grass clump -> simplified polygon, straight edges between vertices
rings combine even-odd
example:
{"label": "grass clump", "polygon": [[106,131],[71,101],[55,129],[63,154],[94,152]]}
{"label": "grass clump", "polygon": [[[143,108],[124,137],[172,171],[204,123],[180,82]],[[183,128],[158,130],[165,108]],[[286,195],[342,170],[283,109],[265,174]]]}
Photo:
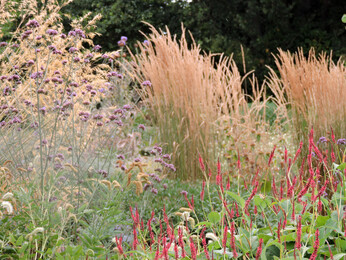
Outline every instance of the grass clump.
{"label": "grass clump", "polygon": [[307,132],[313,126],[316,136],[321,137],[333,129],[333,134],[337,137],[341,138],[346,131],[346,124],[345,120],[346,114],[346,105],[345,101],[346,97],[346,71],[344,62],[340,60],[335,64],[330,56],[323,52],[318,57],[312,48],[306,57],[301,49],[294,53],[286,52],[279,48],[279,53],[275,58],[278,74],[271,67],[268,79],[268,85],[274,94],[278,103],[288,105],[291,107],[294,137],[298,146],[301,140],[306,143],[308,139]]}
{"label": "grass clump", "polygon": [[133,64],[135,77],[143,84],[139,90],[142,97],[153,113],[154,122],[158,127],[159,140],[167,145],[167,150],[173,153],[174,164],[177,168],[176,178],[193,180],[201,178],[202,174],[194,159],[199,154],[206,160],[208,165],[212,166],[218,156],[222,155],[227,143],[224,138],[227,131],[231,136],[242,127],[247,132],[261,127],[260,120],[264,117],[258,112],[265,107],[266,100],[263,89],[256,87],[256,80],[252,80],[254,96],[250,98],[253,105],[249,107],[242,89],[242,83],[247,76],[242,77],[233,59],[220,54],[219,61],[215,62],[215,54],[201,54],[200,48],[192,38],[191,48],[187,44],[185,29],[182,27],[182,37],[178,40],[166,27],[166,32],[160,31],[149,25],[152,32],[144,43],[140,45],[141,54],[132,55],[137,64]]}

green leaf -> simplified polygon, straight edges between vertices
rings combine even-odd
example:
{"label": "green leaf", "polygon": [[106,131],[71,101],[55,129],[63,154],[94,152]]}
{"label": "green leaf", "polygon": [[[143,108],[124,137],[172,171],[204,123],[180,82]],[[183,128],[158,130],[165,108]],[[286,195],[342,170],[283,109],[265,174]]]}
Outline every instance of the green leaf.
{"label": "green leaf", "polygon": [[339,253],[341,254],[337,254],[333,256],[333,259],[335,260],[339,260],[345,256],[346,256],[346,253]]}
{"label": "green leaf", "polygon": [[256,194],[253,199],[256,206],[260,208],[261,209],[265,209],[267,205],[265,201],[257,194]]}
{"label": "green leaf", "polygon": [[330,219],[330,217],[328,216],[323,216],[319,215],[316,220],[316,228],[320,227],[325,225],[328,219]]}
{"label": "green leaf", "polygon": [[270,246],[266,249],[265,254],[267,260],[273,260],[275,256],[280,257],[280,250],[277,246],[273,245]]}
{"label": "green leaf", "polygon": [[209,222],[205,221],[203,222],[201,222],[195,225],[196,227],[205,225],[206,227],[210,227],[213,225]]}
{"label": "green leaf", "polygon": [[346,241],[343,239],[339,238],[335,240],[335,244],[337,248],[338,246],[341,250],[342,251],[346,252]]}
{"label": "green leaf", "polygon": [[245,200],[238,195],[232,192],[228,191],[225,192],[230,196],[235,200],[237,201],[235,202],[238,202],[238,205],[239,203],[242,209],[245,207]]}
{"label": "green leaf", "polygon": [[221,217],[219,213],[215,211],[213,211],[209,213],[208,216],[208,220],[213,223],[215,224],[219,222],[221,219]]}
{"label": "green leaf", "polygon": [[342,17],[342,22],[345,23],[346,23],[346,15],[345,13]]}

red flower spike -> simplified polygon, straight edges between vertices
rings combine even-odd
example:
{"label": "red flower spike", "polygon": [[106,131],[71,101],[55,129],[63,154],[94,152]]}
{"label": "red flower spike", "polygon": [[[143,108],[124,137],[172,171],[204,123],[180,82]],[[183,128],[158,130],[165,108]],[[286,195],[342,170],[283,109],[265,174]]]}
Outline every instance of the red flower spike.
{"label": "red flower spike", "polygon": [[122,246],[122,237],[118,238],[119,237],[115,237],[116,245],[118,249],[120,255],[123,255],[124,254]]}
{"label": "red flower spike", "polygon": [[222,246],[224,250],[224,254],[226,254],[226,250],[227,238],[227,234],[228,228],[226,224],[225,226],[223,235]]}
{"label": "red flower spike", "polygon": [[199,155],[199,161],[200,167],[203,172],[205,171],[205,166],[203,162],[203,160],[200,154]]}
{"label": "red flower spike", "polygon": [[209,174],[208,175],[210,179],[212,175],[211,169],[209,169]]}
{"label": "red flower spike", "polygon": [[205,186],[206,182],[205,184],[205,181],[203,181],[202,186],[202,190],[200,194],[200,200],[203,201],[204,201]]}
{"label": "red flower spike", "polygon": [[137,248],[137,244],[139,244],[137,236],[137,231],[135,227],[133,229],[133,248],[132,246],[133,250],[136,250]]}
{"label": "red flower spike", "polygon": [[238,204],[234,202],[236,210],[236,216],[239,217],[240,215],[239,216]]}
{"label": "red flower spike", "polygon": [[332,162],[335,162],[336,159],[335,156],[333,149],[331,152],[331,158]]}
{"label": "red flower spike", "polygon": [[297,151],[293,160],[293,164],[292,162],[293,165],[296,161],[300,153],[301,153],[303,143],[301,140],[299,148]]}
{"label": "red flower spike", "polygon": [[221,173],[221,166],[219,158],[218,157],[217,168],[217,174],[220,175]]}
{"label": "red flower spike", "polygon": [[233,257],[236,258],[237,258],[238,255],[236,251],[235,240],[235,225],[234,220],[231,224],[230,233],[231,231],[231,236],[230,245],[232,249],[233,253]]}
{"label": "red flower spike", "polygon": [[197,250],[194,243],[193,239],[190,237],[190,242],[191,258],[194,260],[196,260],[197,254]]}
{"label": "red flower spike", "polygon": [[313,248],[314,248],[313,254],[310,256],[310,260],[315,260],[317,256],[317,252],[319,247],[319,230],[317,229],[315,233],[315,240]]}
{"label": "red flower spike", "polygon": [[296,239],[295,248],[298,248],[296,249],[301,250],[301,243],[302,227],[302,222],[301,224],[302,219],[301,215],[299,215],[298,220],[297,231],[297,235]]}
{"label": "red flower spike", "polygon": [[320,198],[319,197],[318,208],[318,213],[320,213],[321,215],[322,209],[322,203]]}
{"label": "red flower spike", "polygon": [[251,201],[257,192],[259,184],[257,180],[254,188],[249,198],[246,200],[244,209],[246,213],[247,211],[248,213],[248,207]]}
{"label": "red flower spike", "polygon": [[176,260],[179,259],[179,253],[177,241],[174,239],[174,245],[175,243],[174,248],[175,258]]}
{"label": "red flower spike", "polygon": [[276,145],[274,145],[274,147],[270,155],[268,163],[268,165],[269,167],[271,163],[274,155],[274,153],[276,149]]}
{"label": "red flower spike", "polygon": [[226,189],[229,190],[230,190],[230,177],[228,176]]}
{"label": "red flower spike", "polygon": [[258,260],[260,257],[262,252],[263,240],[261,237],[259,240],[259,244],[256,254],[256,260]]}
{"label": "red flower spike", "polygon": [[287,148],[285,146],[284,156],[284,160],[285,164],[287,164],[288,154]]}
{"label": "red flower spike", "polygon": [[335,137],[332,127],[331,128],[331,135],[332,141],[335,145],[335,142],[336,144]]}
{"label": "red flower spike", "polygon": [[183,233],[181,228],[179,228],[178,231],[178,241],[179,245],[182,249],[182,253],[181,257],[183,258],[186,257],[185,249],[184,248]]}

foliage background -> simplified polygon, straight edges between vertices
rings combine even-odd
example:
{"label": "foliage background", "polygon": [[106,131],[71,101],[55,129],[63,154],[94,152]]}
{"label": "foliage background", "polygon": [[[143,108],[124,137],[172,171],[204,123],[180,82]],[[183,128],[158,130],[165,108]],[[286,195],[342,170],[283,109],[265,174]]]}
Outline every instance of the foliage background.
{"label": "foliage background", "polygon": [[[73,19],[89,11],[102,14],[103,18],[98,25],[97,31],[103,35],[95,38],[95,43],[102,45],[105,51],[116,49],[118,39],[125,34],[129,39],[128,44],[132,45],[138,40],[144,39],[140,32],[149,33],[149,28],[142,21],[148,22],[157,28],[163,28],[167,25],[171,32],[179,34],[182,21],[187,29],[191,31],[194,37],[204,50],[214,53],[223,52],[227,55],[234,53],[234,58],[237,64],[242,64],[240,44],[244,47],[247,67],[247,71],[254,70],[261,83],[264,78],[267,65],[274,67],[274,61],[270,53],[277,53],[277,48],[282,48],[283,50],[296,51],[298,47],[302,47],[306,53],[313,46],[317,52],[333,50],[334,61],[346,54],[346,37],[344,25],[340,20],[346,9],[346,1],[338,0],[250,0],[246,1],[240,0],[194,0],[190,3],[180,0],[175,1],[163,0],[137,0],[125,1],[117,0],[113,1],[107,0],[94,1],[90,0],[80,0],[68,5],[64,11],[69,13]],[[250,86],[247,91],[251,92]]]}

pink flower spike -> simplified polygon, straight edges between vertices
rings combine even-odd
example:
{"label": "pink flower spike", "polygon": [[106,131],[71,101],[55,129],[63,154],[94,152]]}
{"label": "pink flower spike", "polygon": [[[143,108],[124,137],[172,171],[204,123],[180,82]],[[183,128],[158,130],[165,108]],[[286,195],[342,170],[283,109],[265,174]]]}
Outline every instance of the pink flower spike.
{"label": "pink flower spike", "polygon": [[259,240],[259,244],[256,254],[256,260],[258,260],[260,257],[262,252],[263,240],[261,237]]}
{"label": "pink flower spike", "polygon": [[204,173],[205,170],[205,166],[203,162],[203,160],[200,154],[199,155],[199,161],[201,169]]}
{"label": "pink flower spike", "polygon": [[276,149],[276,145],[275,145],[270,155],[268,163],[268,165],[269,167],[271,163],[274,155],[274,153]]}

